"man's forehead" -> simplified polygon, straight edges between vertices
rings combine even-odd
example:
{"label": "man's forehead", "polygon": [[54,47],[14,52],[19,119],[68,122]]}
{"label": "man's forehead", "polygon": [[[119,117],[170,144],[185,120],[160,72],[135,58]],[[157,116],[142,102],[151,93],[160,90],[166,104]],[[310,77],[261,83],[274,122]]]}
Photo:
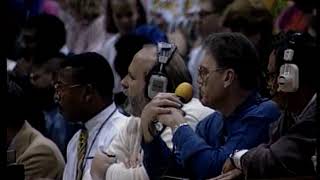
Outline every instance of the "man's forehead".
{"label": "man's forehead", "polygon": [[73,70],[71,66],[67,66],[67,67],[61,69],[58,73],[57,80],[71,81],[72,79]]}
{"label": "man's forehead", "polygon": [[156,60],[156,47],[145,47],[139,51],[134,57],[132,63],[133,66],[138,67],[138,69],[143,70],[141,69],[142,67],[144,71],[145,70],[151,69],[151,67],[155,64]]}
{"label": "man's forehead", "polygon": [[206,68],[213,66],[217,65],[216,64],[216,61],[214,56],[212,55],[211,54],[211,53],[206,50],[207,51],[203,51],[201,57],[202,55],[202,62],[200,64],[203,66],[208,67]]}

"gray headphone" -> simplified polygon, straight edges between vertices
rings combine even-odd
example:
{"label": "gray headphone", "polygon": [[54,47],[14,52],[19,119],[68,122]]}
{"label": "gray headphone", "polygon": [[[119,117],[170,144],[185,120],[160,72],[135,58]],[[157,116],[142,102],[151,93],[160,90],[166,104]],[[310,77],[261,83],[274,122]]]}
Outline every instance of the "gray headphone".
{"label": "gray headphone", "polygon": [[156,64],[150,72],[149,75],[150,78],[146,81],[148,85],[147,86],[147,96],[152,99],[155,96],[160,92],[167,92],[168,84],[168,80],[167,75],[165,71],[165,66],[168,64],[177,48],[174,44],[162,42],[157,43],[157,60]]}

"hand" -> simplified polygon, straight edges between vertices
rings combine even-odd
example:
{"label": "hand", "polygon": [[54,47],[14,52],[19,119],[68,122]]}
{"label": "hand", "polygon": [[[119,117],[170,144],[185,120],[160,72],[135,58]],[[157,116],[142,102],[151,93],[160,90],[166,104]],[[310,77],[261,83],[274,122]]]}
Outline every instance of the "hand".
{"label": "hand", "polygon": [[211,179],[209,180],[230,180],[234,179],[239,178],[242,174],[241,170],[237,169],[234,169],[226,173]]}
{"label": "hand", "polygon": [[124,164],[126,168],[136,168],[137,166],[141,166],[142,164],[142,160],[141,153],[135,152],[131,154],[130,158],[125,160]]}
{"label": "hand", "polygon": [[234,169],[236,169],[236,168],[232,163],[229,157],[225,162],[222,170],[222,174],[224,174]]}
{"label": "hand", "polygon": [[109,156],[98,149],[97,153],[96,153],[91,165],[90,174],[92,178],[92,180],[103,180],[105,179],[105,175],[109,167],[114,163],[116,163],[116,158],[111,156],[111,155]]}
{"label": "hand", "polygon": [[186,122],[183,115],[184,113],[181,109],[171,108],[169,108],[171,112],[170,114],[162,114],[158,116],[157,120],[162,123],[162,124],[172,128],[174,128],[180,124],[184,123]]}
{"label": "hand", "polygon": [[153,98],[151,102],[146,105],[141,114],[141,125],[144,141],[148,143],[152,141],[153,137],[150,131],[150,129],[154,128],[152,123],[157,119],[158,115],[171,113],[171,109],[167,107],[181,108],[182,104],[178,97],[171,93],[159,93],[158,95]]}

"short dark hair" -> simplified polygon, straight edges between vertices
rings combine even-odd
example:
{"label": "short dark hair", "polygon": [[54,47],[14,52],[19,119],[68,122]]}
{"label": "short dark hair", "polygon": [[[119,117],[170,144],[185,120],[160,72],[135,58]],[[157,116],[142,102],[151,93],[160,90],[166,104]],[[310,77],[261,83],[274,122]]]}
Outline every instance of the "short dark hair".
{"label": "short dark hair", "polygon": [[[317,66],[319,58],[318,52],[320,50],[316,43],[316,40],[312,36],[307,33],[302,33],[290,31],[283,35],[282,39],[278,40],[278,42],[274,43],[274,46],[276,58],[276,66],[278,73],[281,66],[285,63],[283,59],[284,52],[289,46],[294,50],[294,54],[292,62],[298,66],[299,70],[299,83],[306,86],[316,88],[317,84],[315,77],[318,71],[318,66]],[[294,42],[294,45],[289,45],[289,41]]]}
{"label": "short dark hair", "polygon": [[67,57],[66,59],[62,64],[62,68],[68,67],[72,67],[73,75],[75,80],[78,83],[88,85],[86,84],[90,84],[96,89],[100,96],[108,100],[113,97],[114,79],[113,73],[111,68],[109,64],[105,58],[97,53],[93,52],[84,53]]}
{"label": "short dark hair", "polygon": [[46,14],[41,14],[32,17],[28,19],[24,27],[26,29],[35,29],[36,31],[36,40],[39,45],[38,46],[38,52],[40,57],[36,59],[39,60],[45,60],[59,53],[60,49],[62,48],[66,41],[66,30],[63,22],[57,17],[52,15]]}
{"label": "short dark hair", "polygon": [[234,70],[238,77],[241,88],[250,90],[252,89],[259,88],[259,80],[261,71],[260,69],[258,57],[257,52],[253,44],[243,35],[239,33],[214,33],[207,38],[204,43],[204,47],[216,60],[218,68],[230,68]]}
{"label": "short dark hair", "polygon": [[211,6],[215,9],[213,9],[215,13],[222,14],[226,8],[227,8],[229,4],[230,4],[235,0],[210,0]]}
{"label": "short dark hair", "polygon": [[[109,33],[117,33],[119,32],[115,24],[113,17],[112,3],[110,2],[113,0],[107,0],[106,5],[106,25],[106,31]],[[143,5],[140,0],[133,0],[137,3],[135,3],[137,10],[138,14],[138,18],[137,21],[136,26],[139,26],[147,23],[146,12]]]}
{"label": "short dark hair", "polygon": [[7,88],[8,86],[7,96],[8,100],[6,105],[8,116],[6,117],[10,117],[10,121],[7,121],[7,127],[12,128],[17,128],[17,129],[21,128],[24,122],[24,120],[27,120],[27,112],[28,112],[27,108],[26,97],[25,93],[21,87],[11,79],[9,75],[8,74],[7,81]]}
{"label": "short dark hair", "polygon": [[307,0],[309,1],[301,0],[293,0],[296,6],[301,10],[306,13],[312,13],[312,10],[316,7],[320,5],[319,1],[317,0]]}

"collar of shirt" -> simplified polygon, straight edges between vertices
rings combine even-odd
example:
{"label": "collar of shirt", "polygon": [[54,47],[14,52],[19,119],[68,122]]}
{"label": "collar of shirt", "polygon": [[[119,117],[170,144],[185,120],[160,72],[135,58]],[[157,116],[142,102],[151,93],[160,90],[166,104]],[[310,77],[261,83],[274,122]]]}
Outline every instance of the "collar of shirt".
{"label": "collar of shirt", "polygon": [[247,112],[250,111],[254,104],[258,104],[257,105],[263,101],[264,101],[268,100],[266,98],[262,98],[260,94],[255,90],[253,90],[249,95],[244,102],[241,103],[233,112],[229,117],[227,117],[228,120],[233,119],[237,119],[236,117],[240,115],[241,116]]}
{"label": "collar of shirt", "polygon": [[116,106],[113,102],[112,104],[107,107],[103,110],[88,121],[85,124],[86,129],[90,132],[92,130],[98,125],[104,122],[109,115],[115,110]]}
{"label": "collar of shirt", "polygon": [[265,98],[262,97],[258,92],[254,90],[246,99],[244,102],[239,105],[231,115],[223,120],[224,125],[223,126],[223,134],[227,137],[229,136],[231,132],[240,127],[243,126],[244,121],[243,123],[242,119],[249,116],[254,117],[264,116],[264,118],[268,118],[268,119],[273,121],[278,119],[280,115],[280,111],[275,109],[276,108],[271,108],[271,103],[263,103],[269,101],[269,99]]}

